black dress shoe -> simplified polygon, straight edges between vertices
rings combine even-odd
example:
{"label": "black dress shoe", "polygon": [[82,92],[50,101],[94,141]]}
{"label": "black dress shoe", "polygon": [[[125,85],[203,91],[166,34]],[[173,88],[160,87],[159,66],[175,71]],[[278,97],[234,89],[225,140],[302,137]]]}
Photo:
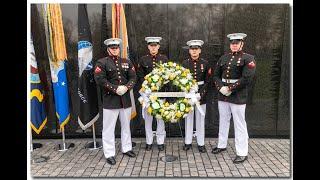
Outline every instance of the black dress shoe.
{"label": "black dress shoe", "polygon": [[243,161],[247,160],[247,156],[239,156],[237,155],[235,159],[234,158],[233,163],[237,164],[240,163],[245,162]]}
{"label": "black dress shoe", "polygon": [[185,144],[183,148],[183,150],[187,151],[192,148],[192,144]]}
{"label": "black dress shoe", "polygon": [[213,149],[212,152],[213,154],[217,154],[221,152],[226,150],[226,148],[219,148],[217,147]]}
{"label": "black dress shoe", "polygon": [[132,151],[132,150],[125,153],[122,154],[129,156],[130,157],[135,157],[137,155]]}
{"label": "black dress shoe", "polygon": [[115,165],[116,163],[115,158],[114,157],[111,157],[107,158],[107,163],[111,165]]}
{"label": "black dress shoe", "polygon": [[164,149],[164,144],[160,144],[162,145],[158,145],[158,149],[159,151],[163,151]]}
{"label": "black dress shoe", "polygon": [[205,153],[206,151],[206,150],[205,146],[198,146],[198,149],[200,153]]}
{"label": "black dress shoe", "polygon": [[147,144],[146,145],[146,149],[145,147],[146,151],[150,151],[152,148],[152,143],[151,145]]}
{"label": "black dress shoe", "polygon": [[132,142],[132,147],[135,147],[136,145],[136,143],[134,142]]}

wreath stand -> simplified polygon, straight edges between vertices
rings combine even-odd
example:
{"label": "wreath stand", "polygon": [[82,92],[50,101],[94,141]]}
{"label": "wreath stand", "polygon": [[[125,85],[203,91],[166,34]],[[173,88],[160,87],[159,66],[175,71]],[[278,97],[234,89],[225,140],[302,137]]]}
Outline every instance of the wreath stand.
{"label": "wreath stand", "polygon": [[[158,97],[185,97],[184,93],[182,92],[153,92],[152,94],[157,96]],[[170,154],[165,154],[165,156],[161,157],[160,160],[164,162],[172,162],[178,160],[178,157]],[[171,136],[170,124],[173,124],[171,123],[165,123],[169,125],[167,125],[169,140],[167,140],[168,138],[166,137],[166,141],[169,142],[164,144],[171,146],[172,145]],[[180,123],[180,119],[177,123],[179,127],[180,133],[182,139],[184,138],[183,135]]]}
{"label": "wreath stand", "polygon": [[[165,154],[165,156],[161,157],[160,160],[164,162],[172,162],[178,160],[178,157],[170,154]],[[172,144],[172,142],[170,138],[170,124],[172,123],[167,123],[168,125],[168,129],[169,139],[167,144],[166,142],[166,144],[171,146]],[[181,121],[177,122],[178,126],[179,126],[180,134],[183,140],[182,130],[181,129],[180,122]],[[166,140],[167,142],[167,137]]]}

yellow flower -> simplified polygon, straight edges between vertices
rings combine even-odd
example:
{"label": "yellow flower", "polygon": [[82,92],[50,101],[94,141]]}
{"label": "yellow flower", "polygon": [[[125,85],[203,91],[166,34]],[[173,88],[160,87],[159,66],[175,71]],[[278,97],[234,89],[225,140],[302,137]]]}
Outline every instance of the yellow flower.
{"label": "yellow flower", "polygon": [[175,76],[174,74],[170,74],[169,79],[172,80],[176,77]]}
{"label": "yellow flower", "polygon": [[151,77],[149,77],[148,80],[149,83],[153,82],[152,81]]}
{"label": "yellow flower", "polygon": [[180,118],[182,115],[180,112],[176,112],[175,116],[176,114],[176,117]]}
{"label": "yellow flower", "polygon": [[187,92],[188,91],[190,90],[190,86],[188,84],[186,87]]}
{"label": "yellow flower", "polygon": [[179,70],[180,68],[180,66],[178,64],[176,67],[176,70]]}
{"label": "yellow flower", "polygon": [[158,98],[155,96],[150,96],[150,100],[153,101],[154,101]]}
{"label": "yellow flower", "polygon": [[140,91],[145,92],[145,88],[143,86],[140,90]]}
{"label": "yellow flower", "polygon": [[153,113],[152,112],[152,108],[149,106],[147,111],[148,111],[149,114]]}
{"label": "yellow flower", "polygon": [[169,107],[169,103],[167,101],[165,104],[165,107]]}
{"label": "yellow flower", "polygon": [[158,89],[154,86],[152,86],[151,89],[153,91],[157,90]]}
{"label": "yellow flower", "polygon": [[181,76],[186,77],[187,76],[186,72],[183,72],[181,75]]}
{"label": "yellow flower", "polygon": [[171,68],[173,64],[172,62],[168,62],[168,64]]}
{"label": "yellow flower", "polygon": [[190,110],[190,108],[188,106],[185,110],[186,113],[187,111],[187,114]]}
{"label": "yellow flower", "polygon": [[188,102],[188,100],[187,99],[183,99],[183,103],[187,104]]}
{"label": "yellow flower", "polygon": [[185,73],[190,73],[190,71],[191,70],[187,69],[186,68]]}

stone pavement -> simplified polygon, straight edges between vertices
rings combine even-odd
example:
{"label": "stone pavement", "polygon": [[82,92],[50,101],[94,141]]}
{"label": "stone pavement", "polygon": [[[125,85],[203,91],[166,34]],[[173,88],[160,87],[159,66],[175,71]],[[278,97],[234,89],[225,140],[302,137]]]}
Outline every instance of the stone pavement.
{"label": "stone pavement", "polygon": [[[248,160],[241,164],[233,164],[232,160],[234,159],[235,155],[234,139],[230,138],[228,142],[228,147],[226,151],[216,155],[210,152],[217,144],[217,138],[206,138],[205,142],[208,153],[199,153],[195,140],[193,143],[193,148],[187,152],[183,150],[184,141],[180,138],[166,138],[166,151],[159,152],[155,143],[152,151],[145,151],[145,138],[133,138],[132,140],[137,143],[133,150],[137,155],[134,159],[127,156],[123,156],[120,150],[120,139],[117,137],[116,142],[117,151],[116,158],[117,164],[112,166],[107,163],[102,150],[89,150],[83,147],[93,139],[67,139],[66,142],[71,142],[76,145],[65,152],[60,152],[55,149],[56,144],[62,141],[59,139],[34,139],[33,143],[40,143],[44,146],[34,150],[31,155],[31,175],[33,178],[46,177],[125,177],[188,177],[196,178],[201,177],[280,177],[289,178],[292,174],[290,162],[291,158],[290,143],[290,139],[259,139],[255,138],[249,139],[249,151]],[[171,162],[164,162],[161,160],[166,154],[177,156],[178,160]],[[38,163],[33,161],[40,156],[44,156],[50,158],[45,162]]]}

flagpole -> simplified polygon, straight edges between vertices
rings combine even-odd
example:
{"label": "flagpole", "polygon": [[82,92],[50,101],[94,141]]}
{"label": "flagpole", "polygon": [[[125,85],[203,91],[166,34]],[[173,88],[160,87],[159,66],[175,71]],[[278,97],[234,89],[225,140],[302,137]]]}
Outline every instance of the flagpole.
{"label": "flagpole", "polygon": [[61,152],[68,150],[68,149],[73,147],[75,146],[74,143],[66,143],[65,140],[65,129],[63,128],[60,129],[62,133],[62,143],[58,143],[55,148],[55,149],[59,149],[57,150]]}
{"label": "flagpole", "polygon": [[74,147],[74,143],[66,143],[65,140],[65,129],[63,128],[61,128],[62,136],[62,144],[58,144],[58,151],[62,151],[60,152],[68,150],[70,147]]}
{"label": "flagpole", "polygon": [[35,146],[33,146],[32,137],[32,130],[31,128],[30,137],[30,144],[31,158],[33,163],[38,163],[45,162],[50,158],[46,156],[33,155],[35,154],[31,153],[34,151],[32,150],[38,148],[42,147],[42,144],[38,143],[35,143]]}
{"label": "flagpole", "polygon": [[31,128],[30,137],[30,147],[32,149],[30,149],[32,153],[34,149],[41,148],[42,146],[42,144],[40,143],[33,143],[32,129]]}
{"label": "flagpole", "polygon": [[63,149],[68,150],[66,148],[65,141],[65,137],[64,128],[62,129],[63,143]]}
{"label": "flagpole", "polygon": [[96,145],[96,140],[95,131],[95,127],[94,122],[92,126],[93,132],[93,140],[94,148],[98,147]]}
{"label": "flagpole", "polygon": [[33,148],[32,135],[32,131],[31,129],[30,136],[30,140],[31,144],[30,142],[30,149],[31,147],[30,151],[33,152]]}
{"label": "flagpole", "polygon": [[[62,135],[62,142],[61,146],[60,145],[59,151],[65,151],[69,149],[66,148],[65,139],[65,133],[64,128],[61,129]],[[62,145],[64,147],[62,148],[61,148]]]}
{"label": "flagpole", "polygon": [[93,138],[93,142],[88,143],[85,147],[89,149],[90,150],[94,150],[101,149],[102,147],[100,143],[96,141],[95,128],[95,123],[93,123],[92,126]]}

